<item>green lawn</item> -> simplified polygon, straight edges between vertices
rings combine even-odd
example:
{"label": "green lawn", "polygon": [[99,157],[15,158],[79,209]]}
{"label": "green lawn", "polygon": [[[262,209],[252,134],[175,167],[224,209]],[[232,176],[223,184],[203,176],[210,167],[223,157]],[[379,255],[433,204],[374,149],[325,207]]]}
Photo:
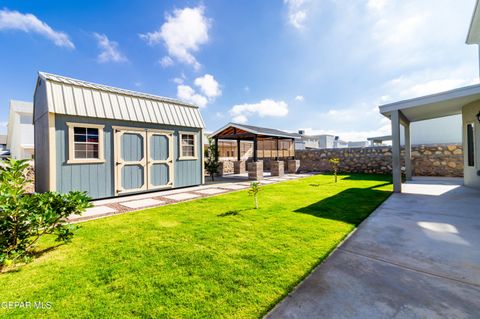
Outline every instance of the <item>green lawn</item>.
{"label": "green lawn", "polygon": [[[136,212],[83,223],[71,243],[46,252],[36,260],[16,271],[0,274],[0,302],[16,301],[51,302],[51,309],[25,309],[7,310],[0,306],[0,317],[91,318],[119,318],[128,317],[163,318],[259,318],[274,306],[335,248],[340,241],[389,196],[392,188],[388,177],[364,175],[341,175],[338,183],[333,183],[333,176],[319,175],[307,178],[262,187],[259,199],[260,208],[254,211],[252,198],[244,191]],[[41,243],[45,247],[53,243],[48,240]]]}

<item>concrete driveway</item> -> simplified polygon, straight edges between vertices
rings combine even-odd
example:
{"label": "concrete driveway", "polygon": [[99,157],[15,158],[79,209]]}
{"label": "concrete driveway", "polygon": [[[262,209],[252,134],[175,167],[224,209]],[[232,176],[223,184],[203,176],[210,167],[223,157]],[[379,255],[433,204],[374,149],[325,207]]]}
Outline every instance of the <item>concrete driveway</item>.
{"label": "concrete driveway", "polygon": [[422,178],[403,185],[403,194],[394,194],[363,223],[357,231],[287,297],[268,314],[268,318],[480,318],[480,191],[460,186],[461,180],[453,179],[432,179]]}

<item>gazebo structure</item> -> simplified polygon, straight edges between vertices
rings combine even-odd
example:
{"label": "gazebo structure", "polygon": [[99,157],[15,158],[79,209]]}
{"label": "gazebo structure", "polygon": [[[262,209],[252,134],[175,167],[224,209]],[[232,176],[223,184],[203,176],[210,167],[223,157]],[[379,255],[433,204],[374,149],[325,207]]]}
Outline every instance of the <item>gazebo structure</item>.
{"label": "gazebo structure", "polygon": [[[218,150],[219,140],[226,141],[236,141],[236,160],[234,163],[234,174],[240,174],[245,173],[248,165],[248,175],[250,179],[261,179],[263,176],[263,161],[267,159],[270,160],[270,168],[272,176],[281,176],[284,172],[285,160],[287,163],[288,173],[296,173],[299,167],[299,161],[295,159],[295,140],[299,135],[274,129],[254,126],[234,123],[229,123],[213,133],[208,137],[213,138]],[[248,141],[254,144],[251,158],[247,160],[241,155],[241,141]]]}

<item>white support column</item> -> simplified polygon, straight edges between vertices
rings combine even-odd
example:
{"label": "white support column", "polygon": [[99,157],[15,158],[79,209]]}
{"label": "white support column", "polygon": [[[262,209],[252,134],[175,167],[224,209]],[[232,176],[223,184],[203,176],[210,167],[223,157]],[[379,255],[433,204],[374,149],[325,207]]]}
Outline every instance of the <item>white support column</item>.
{"label": "white support column", "polygon": [[405,131],[404,138],[405,136],[405,168],[406,180],[411,182],[412,178],[412,171],[411,150],[411,144],[410,127],[410,123],[408,123],[404,125]]}
{"label": "white support column", "polygon": [[393,180],[394,192],[399,193],[401,192],[401,173],[400,150],[400,115],[398,110],[396,110],[391,112],[392,144],[392,172]]}

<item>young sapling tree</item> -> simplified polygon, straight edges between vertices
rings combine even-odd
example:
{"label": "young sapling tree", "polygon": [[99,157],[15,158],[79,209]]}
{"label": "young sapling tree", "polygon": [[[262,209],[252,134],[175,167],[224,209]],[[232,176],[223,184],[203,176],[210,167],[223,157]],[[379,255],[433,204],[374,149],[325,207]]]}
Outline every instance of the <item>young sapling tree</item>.
{"label": "young sapling tree", "polygon": [[258,194],[260,191],[260,183],[258,182],[252,182],[250,185],[249,191],[248,192],[251,197],[252,195],[254,199],[255,209],[258,209]]}
{"label": "young sapling tree", "polygon": [[330,164],[332,168],[334,174],[334,178],[336,184],[337,182],[337,175],[340,162],[340,159],[338,158],[333,158],[329,159]]}

